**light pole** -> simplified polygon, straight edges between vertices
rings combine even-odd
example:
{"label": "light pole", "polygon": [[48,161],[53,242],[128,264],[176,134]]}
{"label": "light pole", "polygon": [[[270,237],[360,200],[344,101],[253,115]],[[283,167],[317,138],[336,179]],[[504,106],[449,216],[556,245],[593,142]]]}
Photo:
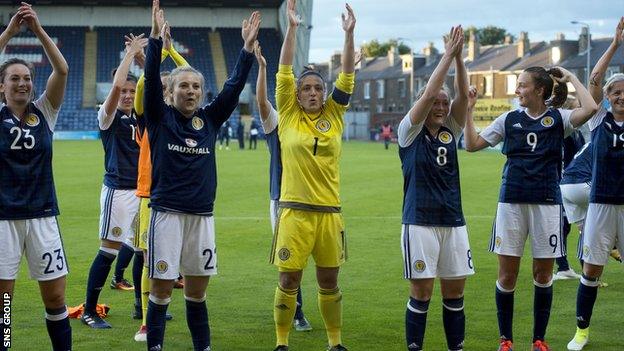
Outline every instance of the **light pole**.
{"label": "light pole", "polygon": [[586,84],[588,87],[590,76],[590,66],[591,44],[591,39],[590,28],[589,24],[584,22],[578,21],[574,20],[576,21],[571,21],[571,24],[575,24],[580,25],[587,28],[587,52],[586,73]]}

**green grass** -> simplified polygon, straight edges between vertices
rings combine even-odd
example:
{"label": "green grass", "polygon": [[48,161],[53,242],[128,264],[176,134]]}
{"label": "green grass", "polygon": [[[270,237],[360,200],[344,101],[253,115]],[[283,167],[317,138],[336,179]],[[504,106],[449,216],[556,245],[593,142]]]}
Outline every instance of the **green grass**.
{"label": "green grass", "polygon": [[[381,144],[352,142],[344,144],[342,163],[342,196],[349,246],[349,261],[341,268],[340,285],[344,294],[344,318],[343,341],[351,350],[404,350],[404,314],[409,284],[403,280],[400,241],[402,190],[402,178],[396,146],[386,152]],[[261,143],[257,151],[217,151],[219,182],[215,213],[220,274],[212,279],[207,293],[214,350],[228,351],[251,350],[272,350],[274,346],[272,304],[277,278],[276,268],[267,263],[271,241],[268,204],[268,151]],[[464,212],[467,219],[476,272],[467,282],[465,303],[467,323],[465,350],[494,350],[498,336],[494,295],[497,266],[495,255],[487,252],[490,230],[497,199],[503,158],[498,152],[462,153],[460,157]],[[98,234],[99,200],[102,177],[103,152],[99,141],[57,141],[55,145],[55,176],[61,212],[60,223],[71,271],[68,277],[67,303],[72,306],[83,302],[88,271],[99,244]],[[114,291],[105,287],[99,301],[112,306],[108,319],[114,329],[99,331],[92,330],[72,319],[74,350],[142,350],[146,345],[134,342],[133,336],[140,324],[130,318],[134,293]],[[624,348],[624,338],[621,333],[624,319],[621,303],[624,280],[621,266],[610,263],[603,278],[611,286],[600,290],[592,322],[591,343],[587,350],[620,350]],[[50,348],[43,318],[43,308],[36,283],[28,278],[27,266],[22,264],[13,302],[13,350],[45,350]],[[555,296],[547,338],[554,350],[563,350],[575,331],[575,304],[578,281],[555,282]],[[291,350],[324,350],[326,338],[316,302],[316,287],[311,261],[303,281],[304,310],[315,330],[308,333],[291,332]],[[533,292],[530,259],[524,259],[516,293],[515,324],[516,350],[528,350],[532,333]],[[165,347],[169,350],[193,350],[184,315],[183,296],[178,289],[169,308],[176,318],[167,324]],[[425,344],[427,350],[447,350],[441,319],[441,301],[437,285],[430,308]],[[570,237],[569,247],[576,248],[577,235],[575,230]],[[571,265],[578,270],[578,264],[572,252]]]}

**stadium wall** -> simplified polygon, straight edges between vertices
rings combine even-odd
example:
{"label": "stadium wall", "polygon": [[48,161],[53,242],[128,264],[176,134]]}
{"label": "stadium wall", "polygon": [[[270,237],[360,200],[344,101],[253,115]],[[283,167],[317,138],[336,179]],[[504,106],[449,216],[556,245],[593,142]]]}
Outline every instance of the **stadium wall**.
{"label": "stadium wall", "polygon": [[[43,26],[66,26],[109,27],[143,26],[147,27],[151,26],[151,9],[147,7],[86,7],[64,6],[37,6],[38,15]],[[207,8],[196,7],[192,8],[167,8],[166,17],[173,27],[206,27],[210,28],[225,27],[240,27],[243,19],[248,17],[253,10],[260,10],[262,14],[261,28],[278,28],[278,9],[264,8]],[[10,6],[0,6],[0,22],[5,26],[10,21],[11,15],[15,13],[16,7]]]}

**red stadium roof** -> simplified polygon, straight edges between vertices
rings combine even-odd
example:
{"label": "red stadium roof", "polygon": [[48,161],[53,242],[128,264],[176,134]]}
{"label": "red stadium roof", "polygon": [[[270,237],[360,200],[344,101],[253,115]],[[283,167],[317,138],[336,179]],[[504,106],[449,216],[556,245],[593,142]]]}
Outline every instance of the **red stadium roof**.
{"label": "red stadium roof", "polygon": [[[179,6],[198,7],[231,7],[235,8],[246,7],[251,7],[255,8],[260,7],[275,8],[279,7],[284,0],[160,0],[163,7]],[[58,6],[59,5],[84,6],[143,6],[147,7],[151,5],[151,2],[146,0],[32,0],[28,2],[34,5]],[[9,0],[0,0],[0,5],[7,5],[18,6],[21,1]]]}

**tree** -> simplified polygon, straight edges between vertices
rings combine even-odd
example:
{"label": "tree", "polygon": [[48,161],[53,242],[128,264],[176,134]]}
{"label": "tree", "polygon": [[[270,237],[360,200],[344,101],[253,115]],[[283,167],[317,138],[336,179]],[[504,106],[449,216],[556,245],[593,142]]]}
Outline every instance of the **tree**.
{"label": "tree", "polygon": [[400,42],[396,39],[391,39],[385,42],[380,42],[375,39],[367,43],[362,46],[362,49],[366,57],[371,57],[386,56],[388,52],[392,46],[398,47],[399,55],[408,54],[410,51],[410,47]]}
{"label": "tree", "polygon": [[503,44],[507,35],[511,35],[512,40],[516,38],[509,33],[503,28],[490,25],[482,28],[477,28],[474,26],[467,27],[464,32],[465,38],[465,42],[467,43],[469,39],[469,34],[471,31],[475,31],[481,45],[488,45]]}

